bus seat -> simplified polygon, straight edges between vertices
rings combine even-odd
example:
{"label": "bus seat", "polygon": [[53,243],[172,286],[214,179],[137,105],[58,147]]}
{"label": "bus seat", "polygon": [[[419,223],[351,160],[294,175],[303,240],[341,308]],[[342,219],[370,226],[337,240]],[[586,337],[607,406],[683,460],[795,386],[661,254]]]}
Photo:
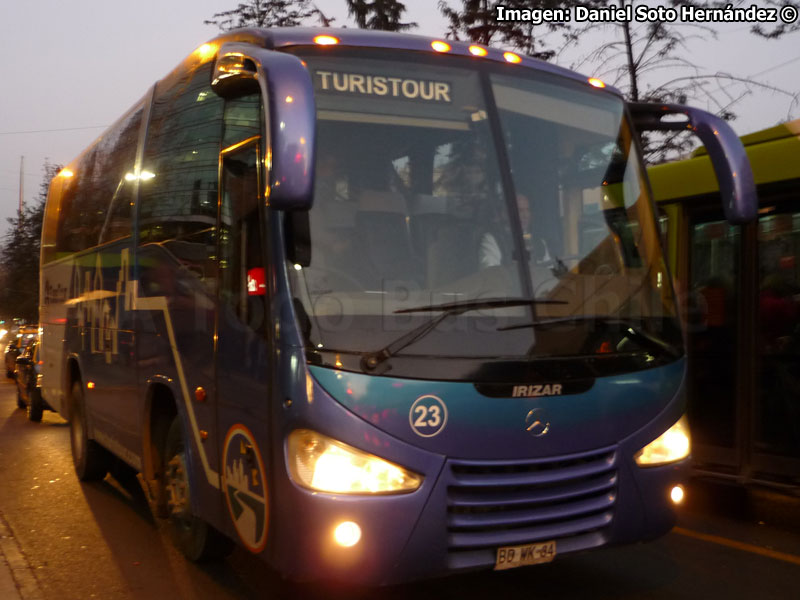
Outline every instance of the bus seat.
{"label": "bus seat", "polygon": [[358,197],[359,209],[355,216],[356,231],[366,255],[384,280],[419,280],[419,264],[414,261],[407,223],[407,209],[405,198],[399,193],[387,191],[365,190]]}
{"label": "bus seat", "polygon": [[448,226],[452,219],[447,210],[448,198],[443,196],[417,195],[414,199],[414,207],[412,211],[410,222],[410,231],[412,243],[416,254],[424,259],[427,254],[427,250],[436,239],[440,230]]}
{"label": "bus seat", "polygon": [[356,208],[352,202],[331,200],[317,203],[312,213],[312,219],[311,223],[312,229],[322,227],[332,229],[354,229],[355,225],[355,220]]}
{"label": "bus seat", "polygon": [[439,288],[461,278],[476,272],[478,268],[478,253],[477,244],[475,239],[476,229],[472,223],[468,221],[450,218],[448,224],[438,230],[436,238],[427,249],[427,287],[434,289]]}
{"label": "bus seat", "polygon": [[405,199],[400,193],[396,192],[383,190],[365,189],[358,195],[358,207],[360,212],[368,212],[397,213],[405,215],[407,211],[407,205]]}
{"label": "bus seat", "polygon": [[340,271],[356,277],[355,271],[361,270],[359,266],[361,252],[359,248],[360,244],[356,235],[355,217],[356,209],[353,203],[337,201],[325,201],[317,204],[310,214],[311,239],[313,240],[315,249],[312,253],[312,266]]}

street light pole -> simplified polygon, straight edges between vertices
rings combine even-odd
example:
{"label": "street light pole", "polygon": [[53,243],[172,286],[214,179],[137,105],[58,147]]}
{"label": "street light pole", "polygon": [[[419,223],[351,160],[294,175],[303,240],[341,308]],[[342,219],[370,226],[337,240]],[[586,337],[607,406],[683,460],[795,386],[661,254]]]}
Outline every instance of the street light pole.
{"label": "street light pole", "polygon": [[20,169],[19,194],[19,205],[18,212],[19,222],[21,225],[21,220],[23,208],[24,196],[24,156],[21,156]]}

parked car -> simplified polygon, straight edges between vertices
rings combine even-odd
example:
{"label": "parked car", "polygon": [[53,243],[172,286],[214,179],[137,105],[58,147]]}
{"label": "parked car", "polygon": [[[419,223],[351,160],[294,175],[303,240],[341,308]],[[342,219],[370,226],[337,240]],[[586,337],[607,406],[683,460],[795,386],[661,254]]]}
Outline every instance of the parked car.
{"label": "parked car", "polygon": [[16,359],[21,353],[25,346],[38,336],[38,327],[25,325],[20,327],[17,331],[9,333],[10,339],[5,348],[5,354],[4,358],[5,362],[6,374],[8,378],[14,378],[15,366]]}
{"label": "parked car", "polygon": [[6,374],[8,378],[14,378],[15,362],[20,353],[21,342],[22,338],[18,338],[14,335],[9,341],[5,348],[5,357],[4,355],[5,362]]}
{"label": "parked car", "polygon": [[41,421],[44,409],[51,409],[44,400],[42,396],[40,382],[40,374],[41,366],[39,358],[39,338],[33,338],[23,349],[19,356],[15,360],[15,370],[14,375],[17,386],[17,403],[19,408],[26,408],[28,419],[35,422]]}

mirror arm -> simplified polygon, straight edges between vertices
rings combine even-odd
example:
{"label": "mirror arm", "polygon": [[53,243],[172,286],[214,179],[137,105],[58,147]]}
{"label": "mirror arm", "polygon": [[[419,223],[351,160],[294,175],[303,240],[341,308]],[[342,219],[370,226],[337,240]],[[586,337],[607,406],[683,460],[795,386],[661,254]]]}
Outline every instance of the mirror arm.
{"label": "mirror arm", "polygon": [[[636,128],[640,131],[677,131],[688,130],[697,135],[705,146],[717,177],[725,216],[730,223],[737,224],[747,223],[756,219],[758,210],[758,201],[754,179],[747,154],[739,138],[730,126],[722,119],[704,110],[681,105],[669,104],[629,103],[629,108]],[[662,121],[665,116],[683,115],[687,118],[683,121]]]}

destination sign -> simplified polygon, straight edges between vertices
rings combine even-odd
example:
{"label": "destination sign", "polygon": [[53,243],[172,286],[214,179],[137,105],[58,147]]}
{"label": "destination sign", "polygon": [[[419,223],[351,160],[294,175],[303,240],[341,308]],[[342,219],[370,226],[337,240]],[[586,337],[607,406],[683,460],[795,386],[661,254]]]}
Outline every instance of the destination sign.
{"label": "destination sign", "polygon": [[409,78],[319,70],[315,72],[319,89],[328,92],[404,99],[418,101],[445,103],[451,103],[451,84],[447,82]]}

